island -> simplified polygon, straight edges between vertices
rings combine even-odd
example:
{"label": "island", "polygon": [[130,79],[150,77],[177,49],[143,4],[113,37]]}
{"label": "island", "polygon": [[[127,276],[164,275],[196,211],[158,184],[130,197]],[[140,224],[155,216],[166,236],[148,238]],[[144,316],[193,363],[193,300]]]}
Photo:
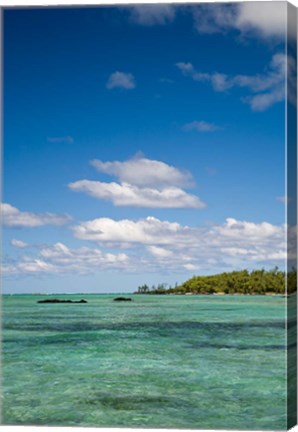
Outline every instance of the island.
{"label": "island", "polygon": [[66,304],[73,303],[87,303],[87,301],[83,299],[79,300],[80,301],[70,300],[52,299],[46,299],[44,300],[40,300],[36,302],[39,303],[56,303],[54,304],[61,303],[68,303]]}
{"label": "island", "polygon": [[289,295],[296,292],[297,282],[297,269],[293,268],[287,273],[278,269],[278,267],[274,267],[273,269],[269,270],[262,269],[249,271],[245,269],[237,271],[225,272],[213,275],[208,275],[194,276],[181,284],[177,284],[173,287],[164,284],[159,284],[150,288],[147,284],[139,286],[135,294],[164,295],[194,295],[198,294],[209,295],[239,294],[244,295]]}
{"label": "island", "polygon": [[123,297],[117,297],[113,299],[113,301],[120,302],[129,302],[133,300],[131,298]]}

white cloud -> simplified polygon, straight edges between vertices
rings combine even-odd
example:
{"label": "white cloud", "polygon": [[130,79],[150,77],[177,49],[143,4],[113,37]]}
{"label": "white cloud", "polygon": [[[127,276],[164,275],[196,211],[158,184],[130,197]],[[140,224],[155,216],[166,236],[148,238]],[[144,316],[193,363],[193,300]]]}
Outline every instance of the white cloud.
{"label": "white cloud", "polygon": [[72,190],[78,192],[84,192],[98,199],[110,200],[116,206],[126,206],[150,208],[202,208],[206,205],[196,196],[185,192],[180,186],[193,186],[193,178],[189,172],[180,170],[174,167],[160,161],[147,159],[142,157],[136,157],[125,162],[115,161],[103,162],[99,160],[94,160],[90,162],[97,170],[103,173],[116,176],[121,183],[112,182],[108,183],[99,181],[81,180],[71,183],[67,186]]}
{"label": "white cloud", "polygon": [[193,228],[188,226],[184,226],[176,222],[162,221],[150,215],[149,217],[135,221],[127,219],[118,221],[108,218],[100,218],[81,223],[73,227],[75,237],[86,240],[91,240],[100,242],[133,243],[138,243],[158,245],[167,244],[178,244],[188,245],[196,242],[199,237],[202,239],[208,237],[208,241],[212,238],[212,244],[217,244],[221,243],[223,239],[234,239],[253,242],[282,235],[285,229],[284,225],[273,225],[267,222],[258,223],[243,221],[239,221],[233,218],[227,218],[224,224],[205,228]]}
{"label": "white cloud", "polygon": [[117,71],[110,75],[106,84],[106,88],[109,89],[120,88],[128,90],[134,89],[136,86],[135,80],[134,76],[130,73],[126,73]]}
{"label": "white cloud", "polygon": [[58,242],[52,247],[47,248],[43,247],[40,251],[40,255],[44,258],[49,259],[54,259],[63,257],[63,259],[67,258],[72,256],[72,253],[69,248],[62,243]]}
{"label": "white cloud", "polygon": [[270,93],[259,94],[255,96],[250,97],[246,99],[253,111],[263,111],[265,110],[276,103],[279,102],[283,101],[285,96],[284,89],[283,87],[279,87]]}
{"label": "white cloud", "polygon": [[222,226],[215,227],[213,232],[220,235],[224,237],[235,238],[240,238],[243,234],[244,238],[248,238],[252,241],[259,239],[271,238],[276,235],[280,235],[281,231],[281,226],[275,226],[267,222],[264,222],[257,224],[253,222],[242,221],[238,221],[233,218],[227,218],[226,223]]}
{"label": "white cloud", "polygon": [[10,242],[12,246],[19,248],[24,248],[30,246],[27,243],[20,240],[14,239],[13,238]]}
{"label": "white cloud", "polygon": [[0,206],[1,216],[3,225],[12,228],[37,227],[45,225],[62,225],[67,223],[71,220],[70,216],[66,215],[62,215],[50,213],[41,213],[23,212],[18,209],[7,203],[2,203]]}
{"label": "white cloud", "polygon": [[239,5],[236,23],[236,27],[243,32],[257,31],[262,37],[280,36],[284,36],[286,29],[286,19],[287,3],[280,1],[274,2],[244,2]]}
{"label": "white cloud", "polygon": [[170,250],[168,250],[159,246],[148,246],[147,249],[149,252],[157,258],[160,259],[168,258],[173,256],[173,252]]}
{"label": "white cloud", "polygon": [[194,271],[198,269],[198,266],[195,265],[190,263],[186,263],[188,264],[184,264],[183,266],[186,270],[190,271]]}
{"label": "white cloud", "polygon": [[175,17],[175,6],[170,4],[145,4],[141,5],[136,5],[129,7],[130,16],[130,20],[135,23],[141,25],[145,26],[162,25],[169,23],[173,21]]}
{"label": "white cloud", "polygon": [[237,30],[243,36],[258,36],[264,38],[268,38],[276,37],[280,38],[285,36],[286,22],[286,14],[287,6],[285,2],[245,2],[233,4],[202,4],[191,8],[196,30],[200,33],[225,33],[231,30]]}
{"label": "white cloud", "polygon": [[5,265],[5,273],[9,275],[18,274],[56,274],[69,273],[84,274],[98,271],[111,269],[122,270],[133,268],[133,263],[130,264],[130,259],[126,254],[122,253],[115,254],[109,253],[105,253],[98,249],[94,249],[83,247],[75,249],[71,249],[62,243],[57,243],[52,246],[40,250],[36,258],[26,256],[22,257],[20,261],[16,263]]}
{"label": "white cloud", "polygon": [[95,160],[91,161],[91,165],[95,167],[100,172],[115,176],[117,178],[122,182],[138,186],[188,186],[193,183],[191,174],[189,172],[180,170],[172,166],[160,161],[152,160],[142,157],[135,157],[124,162],[116,161],[103,162],[100,160]]}
{"label": "white cloud", "polygon": [[83,180],[68,184],[70,189],[77,192],[84,192],[98,199],[110,200],[115,206],[127,206],[149,208],[202,208],[206,206],[197,196],[189,194],[179,188],[173,187],[168,187],[161,189],[143,188],[126,183],[119,184],[114,182],[110,183],[106,183],[97,181]]}
{"label": "white cloud", "polygon": [[44,260],[36,259],[29,259],[27,258],[20,262],[16,265],[11,267],[10,273],[34,274],[39,273],[47,273],[45,274],[57,272],[54,266],[50,263],[45,262]]}
{"label": "white cloud", "polygon": [[105,253],[98,249],[92,249],[87,247],[83,247],[76,249],[71,249],[61,243],[56,243],[53,247],[41,249],[40,254],[43,258],[48,260],[59,269],[78,270],[79,272],[83,272],[96,269],[119,268],[125,267],[128,263],[128,256],[123,253],[114,254],[112,253]]}
{"label": "white cloud", "polygon": [[203,121],[193,121],[193,122],[185,124],[182,128],[186,131],[190,131],[194,130],[200,132],[210,132],[215,131],[220,129],[220,127],[212,123],[210,123]]}
{"label": "white cloud", "polygon": [[[193,66],[190,62],[187,63],[183,62],[179,62],[175,64],[185,75],[189,75],[193,77],[194,79],[194,75],[196,72]],[[209,74],[205,74],[205,76],[207,79],[208,81],[209,77]]]}
{"label": "white cloud", "polygon": [[229,28],[233,27],[235,23],[235,16],[238,9],[233,5],[221,4],[215,3],[217,4],[209,4],[205,5],[203,4],[196,6],[192,6],[192,12],[194,20],[195,29],[200,33],[212,34],[218,32],[222,33],[226,32]]}
{"label": "white cloud", "polygon": [[150,265],[177,270],[187,263],[194,265],[198,268],[213,268],[217,266],[244,266],[252,263],[259,264],[284,260],[286,256],[285,251],[285,233],[286,227],[282,225],[273,225],[267,222],[257,223],[245,221],[239,221],[233,218],[227,218],[224,224],[207,227],[195,227],[184,226],[176,222],[162,221],[154,217],[149,217],[137,221],[125,220],[118,221],[108,218],[101,218],[81,223],[72,228],[77,239],[93,241],[108,247],[141,248],[148,252],[150,257],[149,261]]}
{"label": "white cloud", "polygon": [[287,61],[292,61],[282,53],[276,53],[273,57],[265,73],[256,75],[237,75],[231,76],[221,73],[216,72],[212,73],[204,73],[195,70],[192,64],[180,62],[176,64],[179,70],[186,76],[191,77],[194,81],[203,82],[210,82],[215,92],[223,92],[231,89],[235,87],[244,88],[248,89],[252,94],[243,98],[243,102],[248,103],[253,111],[263,111],[278,102],[284,100],[285,96],[285,87],[286,75],[285,73]]}
{"label": "white cloud", "polygon": [[277,1],[273,2],[256,1],[252,2],[245,1],[238,3],[221,3],[190,5],[180,5],[180,8],[173,4],[149,4],[135,5],[128,7],[131,21],[137,24],[145,26],[162,25],[168,24],[174,21],[178,10],[183,10],[183,13],[190,13],[193,18],[195,29],[200,33],[212,34],[215,33],[226,33],[230,31],[237,31],[241,37],[280,38],[285,37],[287,6],[286,2]]}
{"label": "white cloud", "polygon": [[[101,218],[83,222],[73,227],[73,234],[77,239],[96,243],[96,248],[82,247],[73,250],[62,243],[57,243],[52,246],[39,248],[36,257],[23,256],[19,262],[3,263],[7,274],[32,274],[87,273],[111,269],[121,271],[138,273],[147,272],[214,272],[242,268],[248,268],[271,267],[276,265],[283,266],[286,258],[285,225],[273,225],[267,222],[257,223],[229,218],[222,224],[210,226],[194,227],[185,226],[176,222],[162,221],[152,216],[135,221],[127,219],[117,221],[109,218]],[[296,229],[291,229],[292,237],[296,239]],[[118,248],[122,250],[118,253],[113,252]],[[112,248],[113,254],[107,251]]]}
{"label": "white cloud", "polygon": [[100,218],[82,223],[74,227],[73,230],[75,237],[80,239],[101,242],[109,242],[118,244],[123,243],[131,244],[132,243],[147,244],[152,245],[156,244],[160,245],[170,243],[172,238],[182,235],[185,230],[188,230],[188,227],[182,227],[177,223],[173,223],[166,221],[161,221],[154,217],[150,216],[137,222],[126,219],[118,221],[108,218]]}

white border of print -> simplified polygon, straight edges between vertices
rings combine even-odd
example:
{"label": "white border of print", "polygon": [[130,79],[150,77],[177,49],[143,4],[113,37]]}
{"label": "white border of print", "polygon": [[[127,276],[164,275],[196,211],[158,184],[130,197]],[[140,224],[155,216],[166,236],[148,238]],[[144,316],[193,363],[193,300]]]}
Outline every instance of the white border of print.
{"label": "white border of print", "polygon": [[[165,0],[129,0],[131,1],[123,0],[88,0],[84,2],[81,0],[47,0],[43,1],[39,0],[0,0],[0,7],[35,6],[41,6],[48,7],[46,6],[82,5],[86,6],[91,5],[102,5],[106,4],[111,5],[116,4],[147,3],[196,3],[203,2],[210,3],[214,1],[210,0],[171,0],[173,1]],[[164,432],[166,429],[140,429],[118,428],[91,428],[69,427],[59,427],[37,426],[5,426],[1,425],[1,431],[6,432],[37,432],[41,431],[52,432],[74,432],[78,430],[87,429],[88,432],[113,432],[136,432],[140,431],[153,432]],[[226,430],[208,430],[200,429],[200,432],[229,432]],[[298,0],[292,0],[289,2],[298,7]],[[292,432],[298,432],[298,426],[291,429]],[[178,432],[181,430],[171,429],[171,432]],[[218,0],[215,2],[227,2],[227,0]],[[185,430],[182,432],[194,432],[194,430]],[[239,0],[229,0],[230,2],[239,2]],[[253,0],[256,1],[273,1],[271,0]],[[262,432],[260,431],[245,431],[248,432]],[[240,432],[242,431],[233,430],[233,432]],[[272,0],[276,2],[280,0]]]}
{"label": "white border of print", "polygon": [[[85,2],[82,0],[47,0],[43,1],[39,0],[0,0],[0,7],[9,6],[7,7],[22,6],[42,6],[46,7],[49,6],[80,5],[84,6],[93,5],[109,5],[141,3],[149,4],[150,3],[191,3],[216,3],[239,2],[240,0],[178,0],[129,0],[88,0]],[[247,1],[285,1],[283,0],[244,0]],[[288,3],[291,3],[298,7],[298,0],[292,0]]]}

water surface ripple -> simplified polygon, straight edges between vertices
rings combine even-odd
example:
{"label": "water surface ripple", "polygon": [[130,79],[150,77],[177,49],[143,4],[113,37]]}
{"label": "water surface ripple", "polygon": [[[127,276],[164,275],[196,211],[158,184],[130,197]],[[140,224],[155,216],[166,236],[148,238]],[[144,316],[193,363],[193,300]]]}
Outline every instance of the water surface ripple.
{"label": "water surface ripple", "polygon": [[285,373],[285,299],[281,297],[259,296],[133,296],[133,302],[115,303],[112,295],[58,295],[54,297],[76,300],[86,299],[88,304],[38,304],[37,301],[46,297],[34,295],[14,295],[3,298],[3,380],[4,398],[2,423],[9,425],[38,425],[120,427],[254,429],[286,429],[285,406],[286,388]]}

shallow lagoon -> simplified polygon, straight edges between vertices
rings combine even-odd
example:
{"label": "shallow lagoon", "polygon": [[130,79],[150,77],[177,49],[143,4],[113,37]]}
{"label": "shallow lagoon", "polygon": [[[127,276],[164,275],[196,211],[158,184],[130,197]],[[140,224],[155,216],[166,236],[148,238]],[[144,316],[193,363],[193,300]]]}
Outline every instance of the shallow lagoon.
{"label": "shallow lagoon", "polygon": [[285,298],[269,296],[159,296],[133,295],[133,302],[118,303],[112,301],[114,295],[52,295],[53,298],[79,300],[84,297],[88,304],[37,304],[38,300],[51,297],[32,295],[3,296],[3,376],[4,398],[2,423],[71,426],[184,428],[259,429],[286,429],[285,399],[286,395],[285,320]]}

